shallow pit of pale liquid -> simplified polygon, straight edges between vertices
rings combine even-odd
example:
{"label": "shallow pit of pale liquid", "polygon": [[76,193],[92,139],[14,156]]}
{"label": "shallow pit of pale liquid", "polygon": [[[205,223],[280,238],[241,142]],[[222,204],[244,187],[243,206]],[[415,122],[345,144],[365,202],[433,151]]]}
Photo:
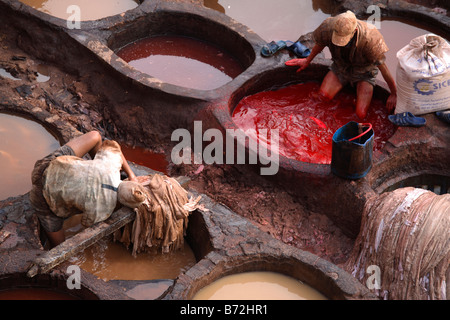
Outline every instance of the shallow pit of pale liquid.
{"label": "shallow pit of pale liquid", "polygon": [[134,163],[154,170],[168,175],[168,168],[167,170],[169,164],[166,158],[165,154],[152,152],[144,148],[138,147],[132,147],[125,145],[121,145],[122,151],[126,159]]}
{"label": "shallow pit of pale liquid", "polygon": [[164,293],[173,283],[171,280],[160,280],[154,282],[139,284],[134,287],[126,292],[128,296],[136,300],[154,300],[162,296]]}
{"label": "shallow pit of pale liquid", "polygon": [[312,31],[319,26],[321,22],[332,14],[336,5],[335,0],[323,0],[319,1],[313,0],[302,1],[294,0],[284,0],[281,2],[270,0],[259,0],[255,6],[255,0],[205,0],[203,4],[207,7],[226,14],[235,20],[249,27],[268,42],[274,40],[287,40],[296,41],[300,36]]}
{"label": "shallow pit of pale liquid", "polygon": [[237,274],[226,276],[217,280],[198,291],[192,300],[326,300],[326,297],[316,290],[296,279],[276,272],[245,272]]}
{"label": "shallow pit of pale liquid", "polygon": [[118,0],[114,1],[108,0],[97,0],[93,1],[89,0],[20,0],[20,2],[24,3],[38,10],[59,18],[70,21],[72,21],[78,12],[76,8],[70,7],[74,5],[79,7],[80,21],[95,20],[110,16],[116,15],[135,8],[141,3],[135,0]]}
{"label": "shallow pit of pale liquid", "polygon": [[[70,262],[79,266],[86,271],[105,281],[114,280],[144,280],[167,279],[174,279],[181,273],[195,265],[196,261],[193,251],[186,241],[184,247],[180,250],[164,254],[158,252],[140,253],[133,257],[131,251],[126,248],[123,244],[114,242],[110,237],[105,237],[79,254],[71,258]],[[66,238],[69,238],[83,229],[80,222],[81,220],[81,215],[76,215],[65,221],[64,227]]]}
{"label": "shallow pit of pale liquid", "polygon": [[22,79],[17,78],[10,73],[11,72],[6,71],[6,69],[2,68],[0,68],[0,77],[7,79],[13,80],[17,81]]}
{"label": "shallow pit of pale liquid", "polygon": [[118,51],[117,55],[138,70],[164,82],[183,87],[201,90],[210,90],[215,89],[231,81],[241,73],[243,72],[243,68],[238,61],[218,47],[210,43],[192,38],[180,36],[156,36],[142,39],[127,45]]}
{"label": "shallow pit of pale liquid", "polygon": [[[332,138],[337,129],[351,121],[371,123],[375,131],[374,146],[376,150],[382,148],[385,143],[395,132],[395,127],[388,119],[388,112],[383,102],[374,97],[365,120],[360,120],[355,113],[355,93],[350,90],[343,90],[332,100],[326,100],[318,95],[320,84],[317,82],[307,82],[284,87],[280,89],[261,92],[242,99],[234,110],[232,117],[236,125],[255,140],[259,138],[260,143],[266,145],[271,142],[264,130],[278,130],[279,138],[279,154],[303,162],[321,164],[331,164]],[[260,136],[255,132],[261,132]]]}
{"label": "shallow pit of pale liquid", "polygon": [[0,290],[0,300],[79,300],[78,298],[66,293],[61,292],[46,288],[30,287],[24,288],[14,288],[10,289]]}
{"label": "shallow pit of pale liquid", "polygon": [[40,64],[38,65],[37,66],[36,77],[36,81],[40,83],[42,83],[46,82],[50,80],[50,74],[49,69],[46,65]]}
{"label": "shallow pit of pale liquid", "polygon": [[16,196],[27,193],[31,188],[31,173],[34,167],[36,161],[46,156],[60,146],[59,141],[40,124],[34,121],[18,116],[2,113],[0,113],[0,175],[1,179],[0,190],[0,200],[5,199],[12,196]]}

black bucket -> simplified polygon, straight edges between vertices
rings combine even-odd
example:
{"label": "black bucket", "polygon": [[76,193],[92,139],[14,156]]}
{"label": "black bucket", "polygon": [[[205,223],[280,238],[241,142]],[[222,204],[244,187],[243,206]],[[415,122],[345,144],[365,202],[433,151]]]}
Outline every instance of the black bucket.
{"label": "black bucket", "polygon": [[372,167],[372,157],[373,151],[374,133],[371,124],[361,124],[352,121],[340,128],[334,133],[332,141],[332,154],[331,169],[334,174],[340,177],[348,179],[359,179],[365,177]]}

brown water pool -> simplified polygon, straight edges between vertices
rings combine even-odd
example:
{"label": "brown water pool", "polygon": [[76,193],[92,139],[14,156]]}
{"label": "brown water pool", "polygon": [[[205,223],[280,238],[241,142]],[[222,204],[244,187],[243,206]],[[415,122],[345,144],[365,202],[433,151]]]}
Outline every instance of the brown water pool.
{"label": "brown water pool", "polygon": [[[113,242],[111,237],[107,237],[102,239],[95,244],[69,260],[72,263],[79,266],[86,271],[105,281],[114,280],[144,280],[167,279],[175,279],[182,272],[186,271],[196,263],[196,258],[189,244],[185,240],[185,246],[180,250],[164,254],[157,252],[141,253],[133,257],[131,251],[126,248],[123,244]],[[83,229],[80,223],[81,219],[81,215],[76,215],[65,221],[64,227],[66,238],[69,238]]]}
{"label": "brown water pool", "polygon": [[31,188],[31,175],[35,162],[53,151],[60,146],[59,141],[40,124],[34,121],[18,116],[2,113],[0,113],[0,175],[1,179],[0,190],[0,200],[13,196],[17,196],[28,192]]}

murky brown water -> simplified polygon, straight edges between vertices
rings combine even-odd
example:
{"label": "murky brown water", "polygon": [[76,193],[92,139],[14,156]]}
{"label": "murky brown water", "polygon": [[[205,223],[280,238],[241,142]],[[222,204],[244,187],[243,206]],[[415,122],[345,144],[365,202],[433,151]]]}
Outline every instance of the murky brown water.
{"label": "murky brown water", "polygon": [[0,113],[0,173],[1,180],[0,189],[0,200],[5,199],[12,196],[16,196],[27,193],[31,188],[31,175],[35,162],[53,151],[60,146],[58,140],[46,130],[43,126],[36,122],[22,117]]}
{"label": "murky brown water", "polygon": [[38,10],[62,19],[67,19],[72,16],[73,12],[67,13],[68,7],[72,5],[77,5],[80,9],[81,13],[80,21],[95,20],[114,15],[119,14],[131,9],[136,8],[139,4],[139,2],[134,0],[94,0],[96,1],[88,0],[19,0],[22,2]]}
{"label": "murky brown water", "polygon": [[271,272],[245,272],[224,277],[203,288],[194,296],[193,300],[325,300],[328,299],[316,290],[305,284],[291,277],[282,274]]}
{"label": "murky brown water", "polygon": [[204,3],[207,7],[226,14],[235,20],[247,26],[268,42],[274,40],[288,40],[295,41],[302,35],[312,31],[319,26],[322,21],[332,14],[334,6],[334,0],[310,0],[306,1],[292,0],[275,1],[271,0],[205,0]]}
{"label": "murky brown water", "polygon": [[[137,257],[133,257],[130,250],[120,243],[115,243],[109,238],[104,238],[78,255],[68,260],[72,263],[78,265],[86,271],[106,281],[111,280],[144,280],[167,279],[175,279],[182,272],[186,271],[196,263],[196,259],[192,250],[185,241],[184,249],[166,254],[156,253],[142,253],[137,255]],[[83,227],[80,225],[81,216],[77,215],[65,221],[64,228],[66,235],[66,239],[81,231]]]}
{"label": "murky brown water", "polygon": [[83,253],[72,259],[70,261],[90,273],[105,281],[114,280],[144,280],[167,279],[174,279],[181,273],[186,271],[196,263],[192,250],[186,242],[182,250],[166,254],[158,253],[139,253],[136,258],[132,256],[130,251],[126,249],[121,243],[115,243],[108,239],[102,239],[98,243],[87,249]]}
{"label": "murky brown water", "polygon": [[77,298],[71,295],[49,289],[41,288],[16,288],[14,289],[0,290],[0,300],[78,300]]}

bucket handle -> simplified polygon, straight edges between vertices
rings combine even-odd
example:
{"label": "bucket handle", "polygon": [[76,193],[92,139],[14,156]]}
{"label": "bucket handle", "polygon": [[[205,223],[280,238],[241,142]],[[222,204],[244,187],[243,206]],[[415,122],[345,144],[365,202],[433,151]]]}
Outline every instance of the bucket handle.
{"label": "bucket handle", "polygon": [[368,126],[368,129],[362,133],[355,137],[348,140],[349,141],[353,141],[359,138],[360,138],[372,130],[372,124],[370,123],[361,123],[359,124],[360,128],[363,127]]}

